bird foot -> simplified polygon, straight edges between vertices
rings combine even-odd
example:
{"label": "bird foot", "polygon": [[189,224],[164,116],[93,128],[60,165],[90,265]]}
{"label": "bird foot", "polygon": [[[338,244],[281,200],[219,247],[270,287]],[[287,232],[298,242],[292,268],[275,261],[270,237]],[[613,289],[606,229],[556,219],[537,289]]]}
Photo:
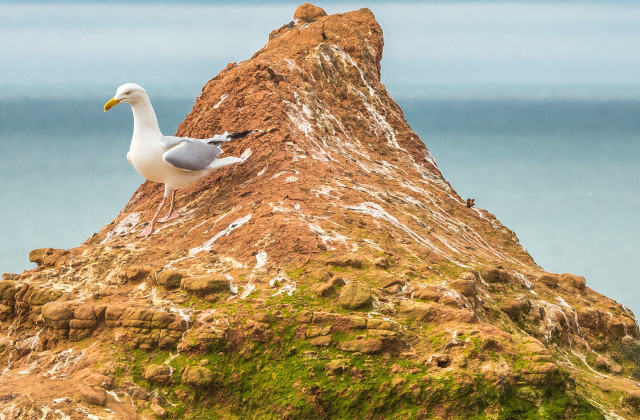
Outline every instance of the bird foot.
{"label": "bird foot", "polygon": [[149,224],[139,235],[139,237],[144,238],[149,237],[147,236],[151,235],[154,230],[154,224]]}
{"label": "bird foot", "polygon": [[181,216],[177,211],[173,210],[165,216],[159,219],[158,221],[161,222],[166,222],[180,217]]}

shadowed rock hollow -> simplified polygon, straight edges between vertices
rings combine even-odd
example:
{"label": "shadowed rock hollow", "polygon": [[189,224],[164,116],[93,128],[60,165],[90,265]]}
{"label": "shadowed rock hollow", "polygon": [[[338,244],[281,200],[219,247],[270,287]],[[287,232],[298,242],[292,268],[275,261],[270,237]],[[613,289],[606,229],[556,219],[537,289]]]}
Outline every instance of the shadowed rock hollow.
{"label": "shadowed rock hollow", "polygon": [[162,226],[145,241],[137,236],[161,199],[162,185],[145,182],[115,220],[80,246],[71,250],[39,249],[29,255],[39,267],[18,275],[5,275],[0,285],[0,359],[6,368],[0,377],[0,407],[17,418],[95,415],[118,418],[159,417],[245,416],[375,418],[399,416],[444,418],[484,413],[489,418],[537,417],[564,418],[637,417],[640,404],[638,327],[630,310],[586,287],[582,276],[543,272],[519,243],[517,237],[485,210],[468,207],[444,178],[431,155],[379,80],[384,36],[372,13],[366,9],[328,16],[321,8],[306,3],[296,10],[293,21],[270,33],[268,44],[247,61],[230,64],[205,85],[191,112],[179,127],[177,135],[204,138],[223,131],[264,130],[260,134],[226,145],[225,154],[245,157],[245,162],[219,170],[178,193],[178,206],[183,216]]}

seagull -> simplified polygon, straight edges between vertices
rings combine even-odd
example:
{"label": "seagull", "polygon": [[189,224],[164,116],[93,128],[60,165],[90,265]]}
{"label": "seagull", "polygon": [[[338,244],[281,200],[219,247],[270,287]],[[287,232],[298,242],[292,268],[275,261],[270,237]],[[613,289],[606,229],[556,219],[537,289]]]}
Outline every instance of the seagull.
{"label": "seagull", "polygon": [[[127,160],[143,177],[151,181],[165,184],[165,190],[163,198],[149,225],[138,236],[145,238],[153,233],[156,221],[164,222],[179,218],[180,214],[174,209],[176,189],[185,187],[195,181],[204,177],[214,170],[243,161],[243,159],[236,157],[217,158],[222,152],[221,144],[244,137],[258,131],[229,132],[206,139],[196,139],[185,137],[164,136],[160,130],[155,112],[145,90],[139,85],[132,83],[126,83],[117,88],[115,96],[104,105],[105,112],[122,102],[130,103],[134,120],[133,133]],[[165,204],[171,192],[171,202],[169,212],[158,220],[158,216]]]}

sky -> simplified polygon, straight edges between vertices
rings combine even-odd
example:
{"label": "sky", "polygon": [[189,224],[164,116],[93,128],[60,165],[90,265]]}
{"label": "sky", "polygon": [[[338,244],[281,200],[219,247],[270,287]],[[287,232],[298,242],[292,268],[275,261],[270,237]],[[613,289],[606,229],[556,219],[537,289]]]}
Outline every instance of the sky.
{"label": "sky", "polygon": [[[465,2],[331,2],[324,5],[329,14],[368,6],[375,13],[385,32],[385,48],[383,62],[383,80],[392,92],[401,95],[428,93],[458,96],[516,95],[528,89],[539,95],[579,95],[586,89],[606,95],[640,97],[640,55],[636,52],[640,41],[640,4],[632,2],[499,2],[487,1]],[[223,2],[205,4],[198,2],[177,6],[169,2],[147,2],[106,3],[0,2],[0,88],[8,95],[54,95],[77,96],[117,86],[127,79],[154,88],[164,96],[179,95],[188,90],[198,92],[202,83],[230,62],[246,59],[267,42],[268,33],[291,19],[296,3],[270,2],[242,2],[228,5]]]}

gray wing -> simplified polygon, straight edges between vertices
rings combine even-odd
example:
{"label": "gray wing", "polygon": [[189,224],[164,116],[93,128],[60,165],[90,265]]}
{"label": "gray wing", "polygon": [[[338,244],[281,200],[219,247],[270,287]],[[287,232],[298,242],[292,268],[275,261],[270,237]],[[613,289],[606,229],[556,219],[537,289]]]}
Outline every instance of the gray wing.
{"label": "gray wing", "polygon": [[163,136],[163,140],[170,148],[173,143],[175,145],[163,154],[163,160],[175,167],[186,170],[197,171],[207,169],[216,158],[222,153],[222,149],[216,145],[208,144],[201,140],[195,139]]}
{"label": "gray wing", "polygon": [[189,140],[191,138],[185,137],[165,136],[161,136],[161,140],[165,148],[169,149],[174,147],[185,141]]}

